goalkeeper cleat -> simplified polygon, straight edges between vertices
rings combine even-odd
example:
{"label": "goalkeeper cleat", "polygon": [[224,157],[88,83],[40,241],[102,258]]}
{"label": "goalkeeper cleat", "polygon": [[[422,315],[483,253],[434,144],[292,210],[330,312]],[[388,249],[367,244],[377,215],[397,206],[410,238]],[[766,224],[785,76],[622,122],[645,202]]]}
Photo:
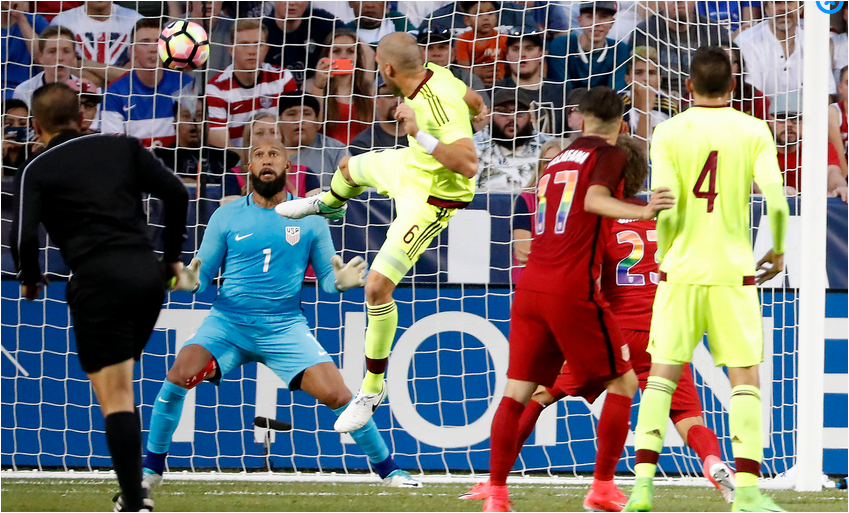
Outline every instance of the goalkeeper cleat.
{"label": "goalkeeper cleat", "polygon": [[711,455],[705,459],[703,472],[705,476],[720,492],[727,503],[733,503],[736,485],[735,476],[728,466],[715,456]]}
{"label": "goalkeeper cleat", "polygon": [[653,479],[646,477],[637,477],[629,499],[622,511],[631,512],[646,512],[651,511],[653,499]]}
{"label": "goalkeeper cleat", "polygon": [[143,494],[142,499],[142,505],[140,509],[136,510],[129,510],[125,504],[123,494],[120,492],[115,495],[112,499],[114,503],[113,511],[117,512],[126,511],[131,511],[150,512],[154,511],[154,501],[149,497],[150,491],[148,487],[142,484],[142,490]]}
{"label": "goalkeeper cleat", "polygon": [[490,484],[489,480],[483,482],[477,483],[470,489],[466,492],[459,495],[458,499],[463,500],[484,500],[488,498],[489,494]]}
{"label": "goalkeeper cleat", "polygon": [[396,469],[389,474],[383,481],[383,484],[388,487],[407,488],[423,488],[423,483],[412,477],[407,471],[400,469]]}
{"label": "goalkeeper cleat", "polygon": [[484,512],[508,512],[513,511],[512,504],[509,498],[508,490],[506,485],[502,486],[490,486],[489,493],[484,504],[483,509]]}
{"label": "goalkeeper cleat", "polygon": [[275,208],[276,213],[284,217],[295,219],[300,219],[310,215],[319,215],[331,220],[336,220],[340,219],[345,215],[347,208],[347,203],[337,208],[327,206],[321,199],[321,193],[310,197],[294,199],[280,203]]}
{"label": "goalkeeper cleat", "polygon": [[625,496],[612,481],[594,481],[583,502],[583,507],[587,511],[621,512],[627,501]]}
{"label": "goalkeeper cleat", "polygon": [[384,381],[381,392],[376,394],[366,394],[360,390],[354,399],[340,415],[334,425],[335,432],[346,433],[358,430],[364,426],[372,416],[374,412],[386,396],[386,384]]}
{"label": "goalkeeper cleat", "polygon": [[787,511],[776,504],[771,498],[761,493],[757,486],[737,487],[735,494],[735,499],[732,507],[732,511],[739,512],[782,512]]}
{"label": "goalkeeper cleat", "polygon": [[142,486],[148,489],[152,489],[161,485],[163,479],[162,475],[157,473],[153,470],[147,467],[143,467],[143,473]]}

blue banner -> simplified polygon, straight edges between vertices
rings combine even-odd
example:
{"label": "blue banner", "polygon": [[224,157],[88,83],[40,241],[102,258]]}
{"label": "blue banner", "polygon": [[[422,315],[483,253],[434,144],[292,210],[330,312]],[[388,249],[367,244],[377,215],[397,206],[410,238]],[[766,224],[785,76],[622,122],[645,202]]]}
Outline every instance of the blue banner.
{"label": "blue banner", "polygon": [[[413,469],[464,471],[487,471],[489,426],[505,382],[511,291],[509,287],[421,286],[398,288],[399,334],[388,366],[389,399],[376,413],[376,421],[401,467]],[[109,466],[102,419],[76,357],[62,282],[48,286],[48,300],[34,303],[19,302],[16,282],[3,282],[2,287],[2,340],[11,357],[2,360],[2,466],[76,467]],[[265,366],[250,364],[226,377],[219,388],[206,382],[189,394],[168,462],[172,467],[261,469],[265,464],[265,430],[252,426],[256,414],[292,422],[295,431],[270,434],[270,457],[276,468],[309,469],[366,469],[369,464],[358,448],[332,430],[335,415],[302,392],[291,393]],[[762,298],[766,339],[762,389],[766,430],[764,473],[774,475],[792,466],[795,445],[796,399],[795,295],[764,292]],[[581,400],[567,400],[545,411],[521,455],[517,469],[565,473],[592,471],[595,454],[595,426],[601,403],[590,405]],[[318,339],[333,356],[349,388],[356,389],[363,374],[365,316],[361,289],[332,297],[307,286],[303,294],[304,310]],[[136,392],[147,428],[153,402],[176,351],[202,321],[216,292],[212,289],[196,297],[183,293],[173,293],[137,370]],[[705,346],[698,348],[693,363],[708,425],[718,433],[726,458],[731,456],[726,415],[731,386],[723,371],[714,367]],[[836,436],[826,436],[825,472],[847,474],[845,389],[826,394],[825,429]],[[827,295],[827,315],[837,322],[826,325],[828,341],[825,372],[846,383],[846,293]],[[701,475],[700,464],[670,428],[660,467],[669,474]],[[620,471],[634,466],[631,438]]]}

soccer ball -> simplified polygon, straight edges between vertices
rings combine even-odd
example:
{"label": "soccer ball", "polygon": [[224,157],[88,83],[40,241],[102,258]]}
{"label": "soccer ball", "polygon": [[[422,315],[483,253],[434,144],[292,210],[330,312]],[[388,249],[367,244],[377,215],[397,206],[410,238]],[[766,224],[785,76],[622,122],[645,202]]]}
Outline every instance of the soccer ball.
{"label": "soccer ball", "polygon": [[204,64],[209,56],[209,40],[206,32],[199,24],[183,20],[177,20],[168,24],[163,30],[158,40],[158,50],[160,58],[168,68],[179,70],[187,68],[194,69]]}

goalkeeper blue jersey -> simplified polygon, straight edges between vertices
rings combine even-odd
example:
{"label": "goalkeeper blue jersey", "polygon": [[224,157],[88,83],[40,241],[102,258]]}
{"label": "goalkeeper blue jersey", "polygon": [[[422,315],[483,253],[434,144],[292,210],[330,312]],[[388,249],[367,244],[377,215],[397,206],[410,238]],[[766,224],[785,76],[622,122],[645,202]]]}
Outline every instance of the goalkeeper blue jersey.
{"label": "goalkeeper blue jersey", "polygon": [[[327,221],[317,215],[297,220],[280,217],[274,210],[260,207],[253,202],[251,194],[218,208],[211,217],[197,256],[202,260],[199,291],[205,289],[222,269],[222,283],[212,308],[231,314],[272,316],[301,314],[300,300],[302,284],[307,267],[311,263],[321,287],[328,292],[337,293],[331,260],[335,252]],[[290,193],[286,199],[293,199]]]}

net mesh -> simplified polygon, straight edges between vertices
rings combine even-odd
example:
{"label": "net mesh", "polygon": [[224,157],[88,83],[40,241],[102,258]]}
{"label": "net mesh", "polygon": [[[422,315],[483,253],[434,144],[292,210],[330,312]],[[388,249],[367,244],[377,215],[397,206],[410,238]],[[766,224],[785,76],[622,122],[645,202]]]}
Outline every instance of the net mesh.
{"label": "net mesh", "polygon": [[[488,59],[476,50],[471,74],[461,67],[457,73],[491,101],[504,88],[517,102],[527,93],[532,123],[534,131],[503,146],[492,142],[505,127],[486,126],[475,138],[485,179],[471,208],[458,214],[398,289],[399,337],[389,367],[390,397],[374,416],[398,463],[409,470],[451,475],[488,471],[488,425],[503,387],[513,281],[512,220],[515,199],[536,169],[540,146],[551,136],[574,138],[580,128],[572,107],[586,85],[606,84],[624,91],[630,131],[648,145],[652,127],[689,105],[684,82],[692,52],[702,44],[726,44],[742,29],[760,23],[762,14],[744,2],[699,2],[699,16],[640,2],[621,2],[612,28],[601,1],[592,13],[579,13],[578,2],[541,3],[522,9],[504,3],[496,29],[504,35],[524,34],[521,55],[501,47],[500,37],[468,36],[462,14],[451,10],[422,22],[431,38],[450,37],[451,59],[461,60],[461,40],[495,49],[496,57]],[[71,274],[48,237],[44,239],[43,265],[53,282],[42,299],[30,304],[21,300],[7,241],[11,218],[12,182],[5,170],[8,135],[4,132],[2,315],[2,466],[14,469],[90,469],[110,466],[101,417],[89,383],[78,364],[63,287]],[[369,468],[368,460],[348,438],[332,432],[334,414],[301,392],[291,393],[266,367],[249,364],[225,376],[219,388],[205,383],[189,393],[168,462],[170,468],[237,470],[279,469],[354,472]],[[230,155],[212,147],[214,137],[242,135],[216,125],[216,112],[227,92],[212,93],[210,85],[230,61],[230,26],[261,16],[274,16],[272,2],[242,2],[236,19],[211,11],[167,14],[188,16],[208,28],[212,44],[209,66],[169,83],[170,91],[147,91],[141,78],[127,89],[104,84],[104,113],[124,95],[147,96],[158,118],[163,103],[189,123],[173,128],[173,119],[144,124],[120,120],[125,131],[144,139],[176,140],[176,151],[157,153],[184,180],[192,195],[185,257],[195,254],[210,216],[221,202],[249,190],[236,145]],[[325,34],[319,10],[286,16],[301,28],[298,41],[278,29],[269,33],[270,53],[281,55],[291,74],[279,78],[317,97],[322,104],[317,120],[341,139],[353,139],[353,130],[372,129],[366,145],[394,144],[396,125],[379,122],[390,116],[394,100],[375,95],[374,53],[365,41],[353,46],[348,32],[338,27]],[[795,442],[796,300],[791,277],[782,277],[762,293],[767,368],[764,376],[765,474],[776,475],[793,466]],[[575,476],[592,471],[596,446],[596,422],[602,406],[571,398],[547,409],[515,467],[519,474]],[[341,368],[347,385],[355,391],[363,374],[364,301],[361,290],[330,297],[309,280],[304,285],[303,307],[315,334]],[[155,397],[180,345],[191,335],[211,307],[215,290],[199,294],[172,293],[137,370],[136,391],[146,431]],[[331,227],[335,242],[346,260],[360,254],[372,262],[394,214],[392,202],[371,192],[352,202],[346,220]],[[300,134],[303,146],[292,160],[309,169],[318,180],[296,179],[292,186],[298,194],[327,185],[345,145],[320,136],[310,145],[303,144],[309,101],[298,98],[291,104],[302,109],[277,126],[290,147]],[[727,414],[730,388],[726,374],[714,368],[704,347],[693,362],[707,425],[717,432],[725,455],[730,455]],[[701,463],[670,429],[659,469],[667,476],[700,477]],[[329,87],[319,87],[318,57],[354,58],[355,73],[329,76]],[[764,98],[798,90],[798,83],[765,93],[744,86],[734,100],[755,115]],[[272,432],[252,425],[258,415],[292,422],[292,432]],[[264,128],[261,117],[245,128],[256,140],[262,129],[274,130],[277,97],[274,104],[255,109],[273,113]],[[509,62],[525,92],[497,84],[494,78]],[[762,237],[763,201],[755,195],[752,204],[753,237]],[[145,203],[156,237],[162,206],[150,198]],[[753,62],[764,78],[781,75],[779,62]],[[620,470],[634,469],[632,434]],[[585,45],[607,35],[604,50],[589,51]],[[360,38],[379,35],[380,29],[360,26]],[[750,78],[741,62],[735,76],[741,85]],[[409,18],[418,23],[425,15],[407,4]],[[541,40],[546,59],[524,41]],[[132,68],[142,61],[140,45],[129,62]],[[10,32],[4,51],[8,56],[17,35]],[[353,122],[334,124],[348,108]],[[259,43],[242,44],[242,50],[261,51]],[[188,146],[199,133],[202,152]],[[95,123],[112,126],[103,115]],[[27,42],[33,56],[38,43]],[[4,57],[4,75],[12,64]]]}

